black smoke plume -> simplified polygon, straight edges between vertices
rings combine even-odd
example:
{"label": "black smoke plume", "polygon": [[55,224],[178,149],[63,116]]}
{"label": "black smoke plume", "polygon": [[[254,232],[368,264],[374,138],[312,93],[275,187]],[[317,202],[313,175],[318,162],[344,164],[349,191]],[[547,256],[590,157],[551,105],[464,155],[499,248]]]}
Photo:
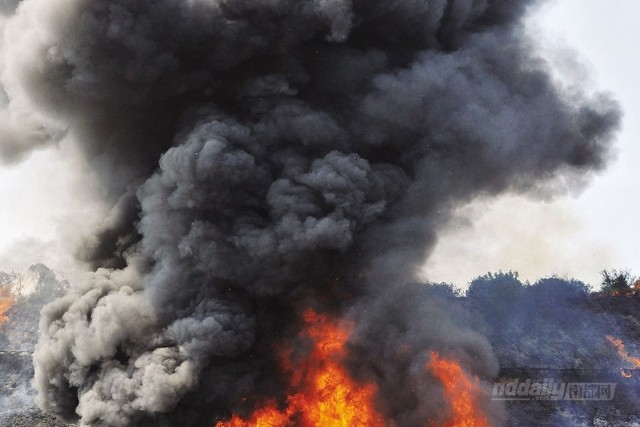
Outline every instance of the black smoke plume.
{"label": "black smoke plume", "polygon": [[[618,106],[606,95],[558,89],[523,33],[522,18],[534,1],[464,0],[23,0],[4,17],[3,74],[6,122],[34,138],[33,146],[64,137],[74,139],[103,179],[105,198],[115,209],[81,250],[80,257],[98,269],[92,279],[43,309],[34,375],[42,409],[70,418],[79,417],[81,425],[209,425],[232,410],[242,397],[278,396],[281,382],[272,351],[276,338],[296,335],[298,313],[308,305],[354,318],[358,324],[353,338],[354,372],[379,381],[379,408],[399,426],[423,425],[442,416],[438,385],[416,384],[411,374],[422,367],[431,348],[460,359],[469,371],[485,377],[497,373],[497,363],[487,337],[470,327],[444,299],[425,299],[411,282],[434,242],[437,229],[454,205],[480,195],[504,192],[553,191],[558,182],[574,183],[605,166],[610,142],[619,121]],[[24,156],[31,146],[7,144],[2,151],[9,160]],[[402,346],[412,349],[412,357],[398,361],[392,351]],[[499,424],[499,409],[491,422]]]}

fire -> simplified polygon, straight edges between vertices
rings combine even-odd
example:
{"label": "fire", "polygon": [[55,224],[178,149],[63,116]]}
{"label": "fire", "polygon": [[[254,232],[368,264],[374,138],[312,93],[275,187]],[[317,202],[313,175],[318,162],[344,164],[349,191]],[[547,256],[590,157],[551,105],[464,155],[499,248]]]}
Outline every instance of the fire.
{"label": "fire", "polygon": [[441,381],[444,387],[445,395],[451,406],[451,416],[441,427],[489,427],[489,423],[487,417],[477,404],[476,400],[480,393],[479,383],[478,379],[469,377],[463,370],[459,364],[452,360],[443,358],[436,352],[431,351],[430,359],[426,366],[427,369],[431,371],[433,375]]}
{"label": "fire", "polygon": [[[300,360],[293,361],[290,350],[282,352],[282,369],[288,376],[289,389],[293,391],[287,398],[285,406],[271,400],[252,413],[248,419],[235,414],[230,420],[217,422],[215,427],[288,427],[292,426],[313,427],[376,427],[385,425],[383,418],[376,410],[373,403],[377,388],[374,384],[362,384],[352,379],[343,364],[346,357],[346,345],[352,325],[338,324],[327,317],[310,310],[302,315],[306,326],[301,335],[312,343],[312,349]],[[488,419],[476,401],[481,392],[478,379],[467,375],[456,361],[441,358],[437,352],[431,352],[430,362],[425,366],[444,384],[446,398],[451,404],[451,416],[441,427],[489,427]]]}
{"label": "fire", "polygon": [[312,343],[312,348],[302,361],[293,362],[289,350],[282,355],[283,371],[289,375],[289,389],[294,391],[288,395],[285,409],[279,409],[275,402],[271,402],[254,412],[249,419],[243,419],[236,414],[230,420],[217,422],[216,427],[284,427],[293,425],[305,427],[369,427],[384,426],[383,418],[376,410],[373,403],[377,388],[374,384],[361,384],[351,378],[343,363],[346,357],[346,345],[351,329],[350,325],[338,324],[325,316],[308,309],[303,316],[306,327],[301,335]]}
{"label": "fire", "polygon": [[6,312],[12,307],[15,301],[13,295],[8,287],[0,287],[0,324],[1,324],[8,320],[8,316],[6,316]]}
{"label": "fire", "polygon": [[266,406],[255,411],[249,420],[244,420],[235,414],[229,421],[216,423],[216,427],[245,427],[249,426],[262,427],[277,427],[289,425],[293,414],[287,409],[286,411],[282,412],[279,411],[275,402],[269,402]]}
{"label": "fire", "polygon": [[636,357],[630,356],[626,350],[623,341],[620,339],[614,338],[611,336],[607,336],[607,340],[616,347],[618,354],[620,358],[627,362],[631,363],[635,368],[640,368],[640,358]]}

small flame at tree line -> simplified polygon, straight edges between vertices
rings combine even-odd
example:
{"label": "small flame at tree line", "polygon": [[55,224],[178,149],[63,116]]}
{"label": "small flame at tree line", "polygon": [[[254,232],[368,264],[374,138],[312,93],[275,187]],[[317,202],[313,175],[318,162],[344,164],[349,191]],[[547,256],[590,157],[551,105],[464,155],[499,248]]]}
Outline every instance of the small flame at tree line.
{"label": "small flame at tree line", "polygon": [[270,401],[266,406],[255,411],[247,421],[235,414],[231,420],[217,423],[216,427],[282,427],[295,424],[306,427],[329,427],[338,426],[361,427],[384,426],[383,418],[374,407],[373,401],[377,389],[374,384],[360,384],[351,378],[346,369],[342,364],[346,357],[346,345],[351,329],[350,325],[338,324],[327,317],[308,309],[303,316],[306,327],[301,336],[310,340],[314,346],[302,361],[293,361],[290,348],[282,353],[282,369],[288,375],[289,389],[295,392],[288,395],[286,409],[280,410],[276,402]]}
{"label": "small flame at tree line", "polygon": [[13,305],[15,301],[14,297],[8,287],[2,286],[4,287],[0,287],[0,325],[8,320],[6,313]]}
{"label": "small flame at tree line", "polygon": [[[284,427],[294,425],[309,427],[373,427],[386,425],[381,414],[374,407],[374,398],[377,388],[374,384],[361,384],[352,379],[343,364],[346,357],[346,345],[352,325],[339,325],[324,315],[308,310],[302,315],[307,328],[301,334],[312,342],[313,348],[300,363],[293,363],[290,348],[282,353],[282,369],[288,376],[290,389],[296,391],[287,397],[286,409],[280,409],[276,401],[271,400],[263,407],[258,409],[246,420],[235,414],[229,421],[219,421],[215,427]],[[490,427],[486,416],[476,402],[480,389],[477,378],[470,378],[456,361],[443,358],[436,352],[431,352],[426,368],[443,383],[446,399],[450,402],[451,416],[441,427]]]}
{"label": "small flame at tree line", "polygon": [[443,427],[489,427],[489,423],[486,416],[476,401],[480,393],[479,382],[477,378],[471,378],[465,373],[460,365],[453,360],[443,358],[436,352],[431,351],[430,360],[425,367],[437,378],[441,381],[444,387],[445,395],[451,406],[451,416],[443,425]]}

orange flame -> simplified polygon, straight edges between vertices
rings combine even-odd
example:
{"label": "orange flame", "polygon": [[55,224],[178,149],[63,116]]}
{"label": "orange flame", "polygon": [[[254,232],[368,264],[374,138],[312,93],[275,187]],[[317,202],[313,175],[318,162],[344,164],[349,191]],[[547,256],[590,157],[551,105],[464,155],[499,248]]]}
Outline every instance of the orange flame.
{"label": "orange flame", "polygon": [[635,367],[640,368],[640,358],[630,356],[626,350],[623,341],[620,339],[614,338],[611,336],[606,336],[607,340],[616,347],[618,354],[620,358],[627,362],[631,363]]}
{"label": "orange flame", "polygon": [[368,427],[385,426],[382,417],[376,410],[373,403],[377,389],[374,384],[360,384],[351,378],[343,363],[346,356],[346,345],[351,329],[350,325],[338,325],[325,316],[309,310],[303,314],[303,318],[307,326],[301,335],[312,342],[313,348],[303,359],[294,366],[289,353],[283,354],[283,369],[289,376],[289,388],[296,391],[288,396],[285,410],[279,410],[275,402],[269,402],[266,406],[255,411],[247,421],[235,414],[229,421],[219,421],[215,427],[283,427],[295,425],[305,427]]}
{"label": "orange flame", "polygon": [[288,409],[281,413],[277,408],[276,402],[270,402],[263,408],[257,409],[248,420],[244,420],[235,414],[229,421],[218,422],[215,427],[245,427],[249,426],[262,427],[278,427],[290,425],[290,420],[293,414]]}
{"label": "orange flame", "polygon": [[8,287],[0,287],[0,324],[7,322],[8,318],[5,313],[12,307],[15,301],[14,297]]}
{"label": "orange flame", "polygon": [[437,378],[441,381],[444,387],[445,396],[450,403],[451,407],[451,413],[450,417],[441,427],[489,427],[489,423],[487,417],[477,404],[476,400],[480,393],[479,380],[475,377],[469,377],[463,370],[460,365],[453,360],[443,358],[436,352],[432,351],[430,354],[430,359],[426,366],[432,373]]}

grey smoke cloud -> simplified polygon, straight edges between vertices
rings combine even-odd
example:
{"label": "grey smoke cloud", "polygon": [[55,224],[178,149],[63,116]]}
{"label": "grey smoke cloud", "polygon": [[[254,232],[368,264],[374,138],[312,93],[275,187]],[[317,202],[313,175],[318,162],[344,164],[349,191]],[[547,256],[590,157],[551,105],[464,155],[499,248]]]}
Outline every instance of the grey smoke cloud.
{"label": "grey smoke cloud", "polygon": [[[399,388],[433,347],[460,358],[472,372],[488,375],[497,368],[488,340],[470,326],[458,324],[450,311],[408,286],[432,246],[436,230],[453,206],[479,195],[553,187],[556,178],[583,177],[605,166],[610,142],[621,117],[617,105],[605,94],[563,93],[552,84],[546,64],[533,56],[518,22],[532,1],[380,1],[316,0],[138,1],[24,0],[5,22],[2,81],[11,103],[14,97],[56,124],[78,143],[104,182],[105,198],[115,207],[102,228],[88,239],[79,256],[98,269],[94,278],[43,309],[41,335],[34,358],[40,406],[68,418],[78,417],[82,425],[168,425],[188,413],[193,425],[208,425],[228,412],[241,397],[277,394],[272,345],[275,336],[296,334],[296,315],[311,301],[348,314],[358,321],[353,341],[364,356],[358,368],[362,375],[383,376],[384,396],[400,396]],[[439,416],[438,398],[425,392],[404,402],[386,402],[380,406],[401,425],[425,424]],[[393,357],[367,358],[401,344],[397,331],[410,330],[415,361],[399,365]],[[428,309],[414,302],[425,298]]]}

